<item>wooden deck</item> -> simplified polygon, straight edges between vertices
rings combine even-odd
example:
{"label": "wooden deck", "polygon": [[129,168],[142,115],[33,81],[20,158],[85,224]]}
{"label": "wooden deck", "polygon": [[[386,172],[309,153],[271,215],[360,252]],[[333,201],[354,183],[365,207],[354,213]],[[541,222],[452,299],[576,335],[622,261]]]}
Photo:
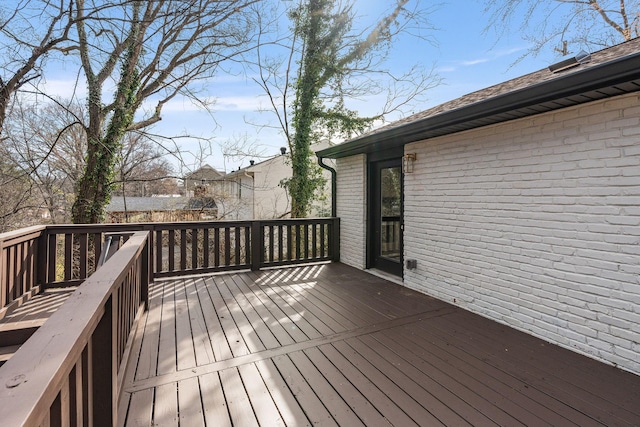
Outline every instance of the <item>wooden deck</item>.
{"label": "wooden deck", "polygon": [[335,263],[282,269],[156,281],[151,290],[150,309],[134,340],[133,355],[126,375],[124,396],[119,407],[119,425],[136,426],[276,426],[331,425],[354,426],[466,425],[543,426],[640,426],[640,377],[597,362],[343,264]]}

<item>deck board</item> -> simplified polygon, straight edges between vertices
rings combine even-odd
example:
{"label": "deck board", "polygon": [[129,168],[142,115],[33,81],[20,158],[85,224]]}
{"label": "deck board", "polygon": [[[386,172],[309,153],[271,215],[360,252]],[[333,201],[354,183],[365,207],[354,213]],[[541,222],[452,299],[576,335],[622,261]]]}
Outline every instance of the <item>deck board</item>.
{"label": "deck board", "polygon": [[35,295],[22,304],[6,314],[0,321],[0,326],[19,323],[23,324],[27,324],[31,323],[40,325],[56,311],[73,292],[76,288],[52,288]]}
{"label": "deck board", "polygon": [[216,361],[228,359],[233,357],[232,352],[225,337],[223,327],[220,320],[208,290],[206,281],[201,280],[195,283],[197,289],[197,293],[210,344]]}
{"label": "deck board", "polygon": [[202,401],[204,412],[204,418],[207,426],[231,427],[231,421],[228,410],[219,375],[218,373],[212,373],[199,376],[200,389],[202,396]]}
{"label": "deck board", "polygon": [[[457,372],[454,380],[459,383],[454,386],[459,389],[461,383],[465,387],[456,393],[467,402],[476,401],[483,409],[484,415],[500,425],[513,425],[522,424],[537,425],[544,424],[542,419],[535,415],[536,405],[526,396],[517,393],[519,382],[511,381],[496,371],[488,372],[487,367],[468,357],[458,358],[455,352],[448,351],[440,346],[437,339],[428,341],[423,338],[419,340],[413,335],[413,342],[420,355],[420,359],[436,365],[438,369],[447,372]],[[403,343],[408,338],[406,334],[398,333],[399,342]],[[393,339],[390,345],[397,347]],[[424,348],[425,343],[427,345],[428,353]]]}
{"label": "deck board", "polygon": [[120,425],[310,426],[323,425],[410,426],[495,425],[640,426],[640,377],[598,362],[367,273],[336,263],[248,272],[158,280],[152,285],[150,307],[136,338],[118,418]]}
{"label": "deck board", "polygon": [[286,426],[297,425],[301,426],[308,425],[308,418],[287,385],[284,379],[278,372],[273,360],[268,359],[257,362],[255,364],[279,412],[282,424]]}
{"label": "deck board", "polygon": [[[338,330],[344,330],[344,328],[332,318],[323,314],[324,319],[318,317],[318,307],[313,303],[312,298],[302,298],[298,295],[292,294],[290,290],[283,289],[275,280],[271,283],[262,282],[259,286],[254,284],[253,288],[259,287],[259,292],[269,299],[268,304],[274,314],[279,317],[281,323],[292,336],[292,338],[305,339],[299,336],[297,331],[301,331],[307,338],[311,339],[336,332]],[[305,316],[301,316],[300,313],[305,313]]]}
{"label": "deck board", "polygon": [[259,426],[257,419],[237,368],[231,368],[220,371],[220,376],[223,389],[225,392],[225,397],[230,415],[234,425],[251,427],[255,426]]}
{"label": "deck board", "polygon": [[180,371],[191,368],[196,367],[196,347],[200,347],[200,339],[195,337],[196,329],[191,321],[191,313],[197,311],[197,305],[190,306],[187,300],[184,285],[190,281],[176,283],[174,290],[175,316],[175,324],[176,346],[177,350],[176,359],[177,365],[176,369]]}
{"label": "deck board", "polygon": [[[232,355],[236,357],[248,354],[250,353],[249,348],[236,321],[237,315],[234,317],[225,300],[219,290],[219,284],[224,282],[215,282],[212,278],[207,281],[207,289],[212,300],[215,311],[222,327],[223,337],[219,336],[218,339],[226,339]],[[246,336],[247,340],[251,337]]]}
{"label": "deck board", "polygon": [[337,351],[333,345],[329,344],[306,350],[312,361],[324,358],[332,364],[344,378],[347,382],[341,382],[337,388],[346,401],[354,400],[350,405],[353,409],[361,407],[365,409],[368,414],[369,420],[364,416],[359,417],[368,425],[375,425],[374,420],[378,420],[383,425],[387,424],[385,420],[394,420],[396,425],[409,426],[418,424],[394,401],[400,396],[393,396],[380,390],[389,382],[379,375],[375,367],[369,371],[362,372],[352,364],[352,360],[344,354]]}
{"label": "deck board", "polygon": [[[165,427],[171,427],[178,426],[178,418],[177,387],[176,383],[162,384],[155,388],[154,392],[153,423],[150,425]],[[127,416],[126,424],[128,425],[128,418]]]}
{"label": "deck board", "polygon": [[[235,277],[235,282],[239,291],[244,292],[247,299],[251,306],[262,319],[274,335],[280,345],[288,345],[298,341],[316,337],[321,335],[305,320],[299,322],[292,320],[283,309],[287,310],[286,303],[277,304],[264,290],[256,286],[252,281],[248,280],[248,275],[240,275]],[[289,313],[296,317],[298,312],[295,308],[290,308]]]}
{"label": "deck board", "polygon": [[246,392],[250,399],[253,410],[259,425],[285,426],[283,419],[267,386],[264,381],[260,372],[256,364],[246,364],[238,367],[239,372],[243,382]]}
{"label": "deck board", "polygon": [[[439,424],[425,408],[411,395],[410,391],[403,387],[410,378],[405,377],[400,380],[391,371],[397,371],[394,366],[389,364],[374,352],[368,351],[364,352],[364,356],[358,350],[364,351],[365,347],[358,347],[357,340],[333,342],[331,351],[338,351],[356,369],[347,369],[351,367],[347,363],[341,368],[345,372],[349,371],[361,382],[371,389],[370,393],[378,395],[382,392],[382,396],[377,396],[375,405],[379,408],[383,405],[393,412],[400,410],[404,412],[408,418],[404,425],[420,424],[429,421],[430,425]],[[384,414],[386,409],[381,409]],[[397,404],[397,409],[393,407]]]}
{"label": "deck board", "polygon": [[[525,381],[530,390],[536,390],[543,396],[552,396],[544,401],[547,406],[558,413],[565,415],[570,411],[574,412],[574,418],[579,426],[596,425],[593,419],[583,415],[594,409],[608,413],[612,422],[634,425],[640,414],[639,395],[635,393],[635,405],[630,396],[618,396],[621,400],[611,401],[610,394],[602,391],[614,386],[611,380],[603,382],[602,375],[607,371],[617,371],[605,365],[598,366],[602,369],[598,374],[601,380],[595,385],[589,381],[592,371],[592,361],[584,357],[576,358],[575,364],[583,367],[579,370],[572,369],[558,347],[550,345],[539,340],[533,341],[508,328],[483,319],[473,325],[463,322],[453,318],[451,324],[460,326],[460,333],[468,337],[453,344],[455,348],[467,349],[467,354],[482,355],[490,364],[514,377],[519,381]],[[490,333],[500,331],[501,335],[508,335],[509,346],[504,346]],[[626,402],[630,408],[636,407],[635,414],[629,414],[628,410],[620,406],[619,402]],[[443,332],[452,325],[441,325]],[[553,397],[562,395],[562,403]],[[524,353],[523,346],[531,347]],[[549,357],[553,351],[556,357]],[[463,325],[467,325],[463,332]]]}
{"label": "deck board", "polygon": [[177,351],[176,338],[175,295],[175,281],[168,281],[159,285],[164,285],[164,289],[161,310],[161,316],[159,337],[157,363],[157,367],[156,374],[160,375],[175,372],[177,364],[176,355]]}
{"label": "deck board", "polygon": [[201,392],[198,380],[197,378],[188,378],[178,383],[178,405],[180,425],[182,426],[197,427],[204,427],[205,423],[204,424],[203,410],[201,402]]}
{"label": "deck board", "polygon": [[146,379],[155,376],[157,368],[158,349],[160,336],[160,330],[162,306],[162,296],[163,286],[155,286],[150,289],[149,302],[150,309],[144,319],[144,326],[138,329],[138,333],[140,342],[140,349],[138,353],[138,359],[135,369],[129,368],[128,372],[132,372],[136,379]]}
{"label": "deck board", "polygon": [[[378,335],[374,337],[378,342],[386,346],[387,351],[392,351],[416,369],[411,377],[433,382],[429,390],[439,390],[437,396],[443,398],[447,405],[468,420],[486,417],[481,424],[516,425],[545,425],[544,421],[535,414],[547,409],[536,405],[535,401],[528,401],[522,406],[512,403],[517,393],[506,384],[493,381],[500,374],[485,366],[481,369],[473,371],[470,367],[473,362],[469,357],[457,361],[448,354],[437,356],[437,344],[431,339],[427,351],[423,346],[424,339],[410,332],[406,333],[395,330],[394,336]],[[545,418],[548,423],[551,419],[556,426],[560,420],[551,412],[547,411]],[[503,419],[503,410],[509,410],[509,419]],[[500,406],[494,405],[496,401],[501,402]]]}
{"label": "deck board", "polygon": [[215,362],[215,356],[211,344],[211,340],[207,328],[204,313],[199,298],[195,280],[187,280],[185,286],[185,292],[189,309],[190,322],[193,339],[195,355],[195,365],[199,366]]}

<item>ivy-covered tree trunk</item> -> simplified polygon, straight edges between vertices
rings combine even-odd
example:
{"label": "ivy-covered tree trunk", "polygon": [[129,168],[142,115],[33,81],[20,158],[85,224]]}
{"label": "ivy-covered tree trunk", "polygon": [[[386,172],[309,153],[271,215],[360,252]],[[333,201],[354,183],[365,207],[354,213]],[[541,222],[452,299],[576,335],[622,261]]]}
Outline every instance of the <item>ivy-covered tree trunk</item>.
{"label": "ivy-covered tree trunk", "polygon": [[[192,85],[212,76],[217,72],[221,63],[244,53],[252,43],[255,25],[252,6],[259,7],[263,2],[259,0],[237,0],[159,1],[131,0],[111,2],[82,0],[73,0],[70,4],[78,37],[72,53],[78,52],[88,88],[88,123],[85,127],[88,145],[86,160],[87,167],[76,185],[76,200],[72,210],[73,222],[92,223],[101,221],[113,187],[113,178],[122,137],[126,132],[143,130],[161,120],[162,110],[166,103],[178,95],[194,99],[197,91],[193,91]],[[102,91],[116,81],[117,89],[113,100],[102,98]],[[140,108],[145,100],[156,106],[144,110]],[[141,114],[133,121],[136,111]]]}
{"label": "ivy-covered tree trunk", "polygon": [[317,111],[315,107],[321,86],[319,81],[325,67],[325,60],[323,54],[327,40],[322,40],[320,36],[326,23],[326,11],[331,9],[333,3],[328,0],[309,0],[306,12],[301,16],[302,21],[298,29],[303,37],[305,46],[299,78],[296,87],[296,103],[294,107],[293,126],[295,130],[291,147],[292,178],[289,182],[289,191],[292,202],[291,217],[300,218],[306,217],[316,188],[315,181],[311,179],[310,148],[313,136],[313,125]]}
{"label": "ivy-covered tree trunk", "polygon": [[[352,3],[343,4],[334,0],[306,0],[290,15],[294,20],[295,35],[302,43],[300,65],[295,83],[295,99],[293,103],[292,121],[293,135],[288,134],[291,153],[292,177],[287,183],[292,205],[291,216],[295,218],[307,217],[316,191],[324,182],[317,166],[311,157],[311,145],[319,141],[319,135],[324,131],[325,138],[335,133],[348,136],[364,131],[372,124],[375,117],[359,117],[358,112],[346,109],[342,81],[362,67],[357,63],[369,55],[375,55],[374,50],[380,43],[389,43],[393,33],[390,29],[397,20],[408,0],[396,0],[395,5],[388,15],[382,18],[365,38],[349,36],[353,19]],[[326,89],[332,101],[327,103],[327,95],[320,95]]]}
{"label": "ivy-covered tree trunk", "polygon": [[[76,197],[72,209],[72,219],[74,223],[101,223],[112,192],[117,157],[123,136],[133,121],[133,117],[137,108],[136,93],[140,83],[137,68],[138,59],[143,45],[139,39],[140,31],[140,23],[137,17],[141,4],[136,4],[130,32],[127,39],[125,56],[122,65],[120,79],[114,101],[109,110],[112,114],[105,131],[103,124],[107,111],[102,105],[102,78],[92,73],[91,62],[86,50],[81,53],[81,58],[87,78],[89,95],[89,123],[86,130],[88,144],[85,170],[76,184]],[[81,46],[87,43],[86,33],[81,22],[77,25]]]}
{"label": "ivy-covered tree trunk", "polygon": [[108,203],[108,196],[110,193],[110,184],[111,179],[110,166],[110,155],[108,151],[101,149],[102,145],[102,141],[93,139],[88,141],[88,148],[86,168],[83,174],[76,185],[76,197],[72,209],[72,221],[77,224],[86,224],[103,222],[105,208]]}
{"label": "ivy-covered tree trunk", "polygon": [[134,69],[129,78],[122,80],[116,98],[116,102],[119,106],[115,111],[105,134],[101,136],[100,129],[87,128],[88,140],[88,146],[86,167],[77,184],[75,201],[72,210],[72,218],[74,223],[100,223],[104,218],[105,210],[110,198],[113,187],[115,168],[118,153],[120,149],[122,138],[128,127],[132,122],[135,109],[135,90],[137,86],[137,74]]}

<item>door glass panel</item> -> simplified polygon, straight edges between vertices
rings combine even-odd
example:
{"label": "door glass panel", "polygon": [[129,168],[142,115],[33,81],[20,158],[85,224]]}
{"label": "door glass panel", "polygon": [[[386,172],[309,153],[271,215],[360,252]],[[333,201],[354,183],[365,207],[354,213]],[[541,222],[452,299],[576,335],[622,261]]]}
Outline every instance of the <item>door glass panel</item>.
{"label": "door glass panel", "polygon": [[381,225],[380,236],[380,256],[386,258],[399,262],[400,260],[401,204],[401,172],[400,167],[382,168],[380,174]]}

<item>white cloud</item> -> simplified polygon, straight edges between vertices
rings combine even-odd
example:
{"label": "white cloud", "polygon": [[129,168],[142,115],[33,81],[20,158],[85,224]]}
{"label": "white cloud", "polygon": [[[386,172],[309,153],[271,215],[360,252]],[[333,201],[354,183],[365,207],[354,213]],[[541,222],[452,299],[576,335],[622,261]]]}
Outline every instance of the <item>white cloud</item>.
{"label": "white cloud", "polygon": [[52,97],[63,99],[70,99],[73,97],[85,98],[87,94],[86,84],[83,78],[81,81],[61,79],[47,79],[44,83],[41,89],[43,92]]}
{"label": "white cloud", "polygon": [[438,73],[446,73],[453,72],[457,70],[457,67],[453,66],[441,66],[443,67],[438,67],[437,70]]}
{"label": "white cloud", "polygon": [[[226,111],[255,111],[264,106],[260,96],[253,96],[235,96],[207,97],[203,98],[203,103],[209,106],[211,110],[215,112]],[[205,111],[205,107],[201,104],[187,98],[181,97],[177,97],[167,103],[163,107],[163,112],[178,112]],[[142,109],[151,109],[155,107],[155,101],[151,100],[146,100]]]}
{"label": "white cloud", "polygon": [[488,58],[478,58],[480,59],[470,60],[460,61],[460,64],[463,66],[471,66],[488,62],[491,60]]}
{"label": "white cloud", "polygon": [[238,96],[234,97],[220,97],[215,99],[214,110],[219,111],[255,111],[259,109],[263,106],[263,103],[260,96]]}

